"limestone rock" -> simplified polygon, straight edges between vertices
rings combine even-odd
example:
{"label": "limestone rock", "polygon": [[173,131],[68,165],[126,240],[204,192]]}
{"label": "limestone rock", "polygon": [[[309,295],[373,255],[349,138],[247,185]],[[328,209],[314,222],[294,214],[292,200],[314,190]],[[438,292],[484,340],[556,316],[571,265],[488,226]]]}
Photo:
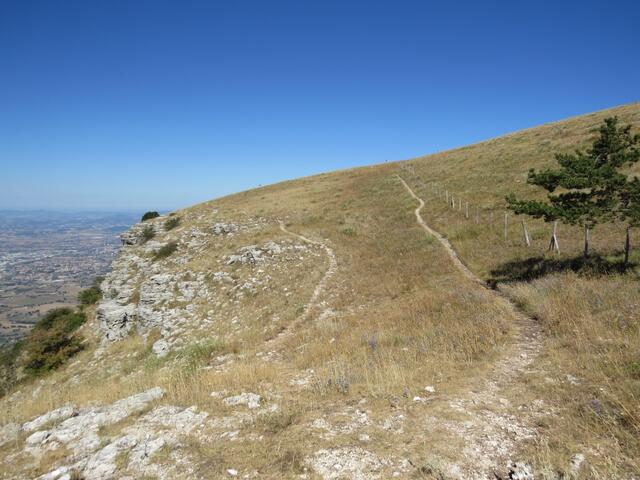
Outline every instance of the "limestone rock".
{"label": "limestone rock", "polygon": [[345,448],[324,449],[317,451],[311,458],[307,459],[307,463],[324,479],[329,480],[347,478],[355,480],[365,480],[381,478],[382,473],[381,471],[386,464],[383,460],[373,453],[358,447],[343,447]]}
{"label": "limestone rock", "polygon": [[108,341],[114,341],[122,339],[129,334],[136,316],[136,307],[133,305],[121,305],[114,300],[108,300],[100,303],[96,311],[96,316],[100,324],[100,327],[103,333],[103,338]]}
{"label": "limestone rock", "polygon": [[533,468],[529,464],[522,462],[516,462],[510,467],[507,479],[516,480],[534,480]]}
{"label": "limestone rock", "polygon": [[225,398],[223,399],[223,403],[228,406],[246,405],[248,408],[253,409],[260,407],[261,396],[257,394],[253,393],[242,393],[242,394]]}
{"label": "limestone rock", "polygon": [[17,439],[21,429],[20,425],[16,423],[10,423],[0,427],[0,448],[4,445]]}
{"label": "limestone rock", "polygon": [[234,224],[218,222],[218,223],[214,224],[212,230],[215,235],[227,235],[234,232],[238,231],[238,226]]}
{"label": "limestone rock", "polygon": [[33,420],[22,425],[22,429],[26,432],[32,432],[38,430],[43,426],[51,422],[59,422],[65,420],[73,415],[74,411],[72,406],[67,405],[49,412],[36,418]]}
{"label": "limestone rock", "polygon": [[154,343],[152,347],[152,351],[158,358],[162,358],[166,356],[169,352],[170,345],[169,344],[166,340],[162,339],[160,339]]}

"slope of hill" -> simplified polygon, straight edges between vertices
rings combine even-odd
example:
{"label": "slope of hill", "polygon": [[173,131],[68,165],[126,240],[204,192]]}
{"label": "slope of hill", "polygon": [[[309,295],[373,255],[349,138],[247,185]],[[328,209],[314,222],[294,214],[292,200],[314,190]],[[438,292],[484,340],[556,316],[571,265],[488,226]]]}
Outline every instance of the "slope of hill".
{"label": "slope of hill", "polygon": [[[247,191],[173,213],[180,223],[169,230],[164,216],[133,227],[103,286],[104,297],[91,321],[81,328],[86,348],[62,368],[45,377],[20,384],[0,402],[0,471],[5,478],[357,478],[534,478],[625,478],[634,478],[640,470],[640,372],[639,292],[637,270],[615,271],[622,240],[622,226],[608,225],[594,231],[595,249],[604,255],[586,267],[573,259],[580,251],[580,232],[560,227],[561,257],[546,253],[549,225],[529,221],[532,247],[522,246],[519,219],[508,217],[505,240],[503,197],[508,192],[539,194],[525,183],[527,168],[551,164],[553,152],[584,145],[605,116],[618,115],[622,121],[640,128],[640,103],[519,132],[472,146],[407,161],[325,174]],[[155,236],[144,242],[144,226],[153,225]],[[453,209],[443,196],[453,195],[457,205]]]}

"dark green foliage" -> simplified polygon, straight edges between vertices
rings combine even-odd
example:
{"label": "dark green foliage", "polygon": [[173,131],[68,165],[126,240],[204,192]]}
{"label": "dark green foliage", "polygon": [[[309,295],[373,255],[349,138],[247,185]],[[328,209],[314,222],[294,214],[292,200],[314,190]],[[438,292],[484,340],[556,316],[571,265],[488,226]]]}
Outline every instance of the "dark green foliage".
{"label": "dark green foliage", "polygon": [[69,358],[82,350],[82,338],[74,332],[85,322],[86,318],[84,312],[77,312],[69,308],[58,308],[50,311],[36,323],[33,329],[26,338],[11,345],[0,348],[0,395],[4,395],[19,379],[19,372],[23,371],[28,376],[37,376],[59,367]]}
{"label": "dark green foliage", "polygon": [[167,219],[164,224],[165,230],[167,231],[171,230],[179,225],[180,221],[180,217],[174,216],[172,216]]}
{"label": "dark green foliage", "polygon": [[34,330],[48,330],[52,328],[56,325],[63,325],[66,332],[71,332],[76,329],[84,323],[86,319],[85,313],[79,312],[75,312],[69,308],[58,308],[50,311],[35,324]]}
{"label": "dark green foliage", "polygon": [[69,335],[64,325],[57,323],[50,328],[45,330],[34,330],[31,334],[25,349],[26,356],[25,363],[25,370],[32,375],[40,375],[56,368],[63,364],[67,359],[79,352],[82,348],[79,337]]}
{"label": "dark green foliage", "polygon": [[75,312],[68,308],[53,309],[36,323],[33,330],[27,338],[24,345],[25,358],[24,362],[25,370],[32,375],[38,375],[58,367],[70,357],[82,349],[79,337],[72,334],[85,322],[86,318],[85,314],[81,312]]}
{"label": "dark green foliage", "polygon": [[[602,222],[617,219],[629,222],[634,225],[640,224],[640,183],[637,178],[629,180],[626,175],[618,170],[640,161],[640,135],[632,135],[630,126],[618,127],[618,118],[607,118],[599,129],[599,136],[592,142],[592,147],[585,152],[578,150],[572,154],[556,154],[555,159],[559,165],[559,169],[547,169],[537,172],[531,168],[528,177],[528,183],[542,187],[549,192],[548,201],[526,200],[517,199],[513,194],[506,198],[509,208],[517,214],[524,214],[549,221],[559,220],[565,223],[582,226],[589,229]],[[588,252],[588,237],[585,235],[585,256]],[[554,194],[560,188],[560,193]]]}
{"label": "dark green foliage", "polygon": [[169,242],[169,243],[160,248],[156,253],[154,257],[156,260],[165,258],[169,256],[176,251],[178,246],[176,242]]}
{"label": "dark green foliage", "polygon": [[5,395],[7,392],[17,381],[16,368],[20,355],[23,350],[25,341],[21,340],[12,344],[0,347],[0,397]]}
{"label": "dark green foliage", "polygon": [[104,278],[102,277],[97,277],[89,288],[83,290],[78,293],[78,300],[82,307],[83,307],[95,304],[102,298],[102,292],[100,286]]}
{"label": "dark green foliage", "polygon": [[156,211],[148,211],[142,216],[141,221],[144,222],[144,221],[159,217],[161,215]]}
{"label": "dark green foliage", "polygon": [[154,228],[150,225],[148,225],[142,230],[141,235],[144,241],[146,242],[153,238],[155,236],[155,232]]}

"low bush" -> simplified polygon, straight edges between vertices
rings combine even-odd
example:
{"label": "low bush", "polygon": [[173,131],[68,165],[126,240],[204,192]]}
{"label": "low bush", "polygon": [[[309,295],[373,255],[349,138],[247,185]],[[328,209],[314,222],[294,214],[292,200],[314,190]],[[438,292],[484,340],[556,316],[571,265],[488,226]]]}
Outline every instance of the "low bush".
{"label": "low bush", "polygon": [[43,317],[37,321],[34,327],[34,331],[43,330],[49,330],[58,325],[62,325],[65,332],[69,333],[75,330],[85,322],[86,318],[85,314],[81,312],[75,312],[69,308],[58,308],[50,311]]}
{"label": "low bush", "polygon": [[11,344],[0,347],[0,397],[4,396],[7,392],[17,381],[16,370],[16,365],[24,346],[24,339]]}
{"label": "low bush", "polygon": [[75,312],[68,308],[59,308],[49,312],[35,324],[34,328],[25,341],[24,348],[25,355],[24,362],[25,371],[33,376],[45,373],[58,367],[82,349],[81,338],[73,333],[87,320],[84,312]]}
{"label": "low bush", "polygon": [[102,297],[102,292],[100,286],[103,280],[103,277],[97,277],[89,288],[82,290],[78,293],[78,300],[81,306],[83,307],[96,304]]}
{"label": "low bush", "polygon": [[143,229],[141,233],[142,239],[146,242],[152,239],[155,235],[155,231],[153,227],[149,225]]}
{"label": "low bush", "polygon": [[141,220],[142,222],[155,218],[159,217],[161,215],[156,211],[148,211],[142,216]]}
{"label": "low bush", "polygon": [[169,256],[176,251],[178,246],[176,242],[169,242],[169,243],[163,246],[156,252],[154,257],[156,260],[165,258]]}
{"label": "low bush", "polygon": [[179,225],[180,221],[180,217],[174,216],[170,217],[165,221],[164,226],[166,231],[167,231],[171,230]]}
{"label": "low bush", "polygon": [[50,328],[45,330],[34,330],[31,335],[25,349],[26,356],[25,361],[25,370],[30,374],[36,376],[57,368],[67,360],[81,350],[82,346],[79,337],[70,335],[66,330],[65,326],[61,324],[56,324]]}

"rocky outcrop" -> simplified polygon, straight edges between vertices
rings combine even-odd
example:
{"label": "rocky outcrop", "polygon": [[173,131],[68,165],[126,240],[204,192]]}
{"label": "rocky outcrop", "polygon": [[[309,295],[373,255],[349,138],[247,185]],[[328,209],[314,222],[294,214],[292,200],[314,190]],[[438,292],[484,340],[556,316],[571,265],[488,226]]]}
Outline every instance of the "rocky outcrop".
{"label": "rocky outcrop", "polygon": [[[34,431],[26,440],[24,449],[39,459],[45,451],[63,448],[70,449],[74,454],[67,457],[68,464],[58,466],[49,472],[40,476],[38,480],[68,480],[72,478],[83,478],[97,480],[124,478],[123,469],[133,472],[136,478],[147,476],[162,478],[172,478],[180,470],[188,472],[191,465],[184,453],[175,450],[183,436],[191,434],[204,427],[208,414],[200,411],[194,406],[188,408],[166,405],[156,406],[124,428],[115,437],[103,436],[101,427],[113,425],[148,409],[151,404],[164,396],[164,390],[157,387],[120,400],[110,405],[77,409],[67,406],[52,411],[16,427],[18,431]],[[164,447],[170,447],[171,461],[169,465],[154,462],[154,454]],[[58,422],[47,429],[42,427]]]}
{"label": "rocky outcrop", "polygon": [[135,305],[131,304],[122,305],[114,300],[108,300],[100,303],[96,311],[96,317],[99,322],[104,338],[108,341],[114,341],[119,340],[127,336],[133,327],[136,319],[137,309]]}
{"label": "rocky outcrop", "polygon": [[147,228],[153,228],[155,235],[161,234],[164,230],[164,222],[167,217],[165,216],[161,216],[153,219],[138,223],[134,225],[126,231],[119,235],[123,245],[140,245],[144,243],[143,231]]}

